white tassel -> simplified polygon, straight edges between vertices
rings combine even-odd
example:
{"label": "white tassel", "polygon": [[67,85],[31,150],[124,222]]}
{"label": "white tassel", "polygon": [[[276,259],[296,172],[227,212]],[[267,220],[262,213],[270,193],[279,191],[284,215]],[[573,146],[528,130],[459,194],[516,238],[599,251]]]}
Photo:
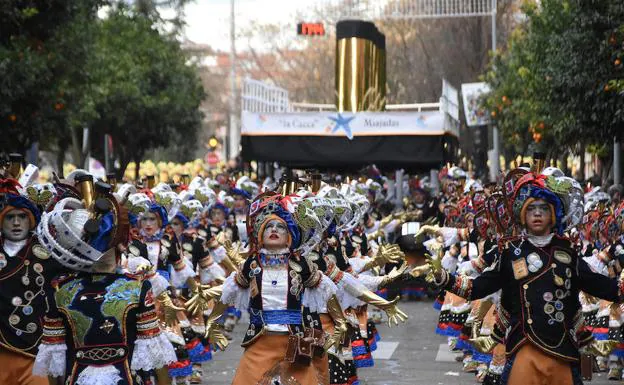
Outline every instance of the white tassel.
{"label": "white tassel", "polygon": [[171,343],[162,332],[153,338],[141,339],[136,340],[131,363],[131,368],[134,370],[142,370],[147,371],[160,368],[176,361],[177,360],[174,348]]}
{"label": "white tassel", "polygon": [[79,375],[75,384],[78,385],[116,385],[123,379],[120,375],[120,371],[115,367],[111,365],[101,366],[102,367],[90,366],[86,367]]}
{"label": "white tassel", "polygon": [[65,375],[66,363],[66,354],[67,348],[66,344],[49,344],[43,343],[39,346],[38,351],[32,371],[34,376],[48,377],[46,376],[57,377],[61,377]]}

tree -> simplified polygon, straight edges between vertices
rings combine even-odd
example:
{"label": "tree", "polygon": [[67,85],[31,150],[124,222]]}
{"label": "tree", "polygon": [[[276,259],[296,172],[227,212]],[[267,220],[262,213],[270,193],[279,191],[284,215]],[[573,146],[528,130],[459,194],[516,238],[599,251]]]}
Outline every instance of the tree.
{"label": "tree", "polygon": [[162,35],[154,27],[151,19],[121,7],[114,10],[101,24],[97,39],[96,49],[91,56],[89,67],[95,82],[89,97],[98,117],[92,121],[93,137],[101,143],[104,134],[111,134],[121,166],[119,172],[121,176],[130,160],[139,164],[148,150],[162,146],[175,145],[180,146],[185,150],[194,145],[198,127],[201,122],[201,114],[198,108],[204,93],[195,67],[187,64],[178,42],[171,37]]}
{"label": "tree", "polygon": [[18,0],[5,3],[0,8],[0,130],[3,134],[0,138],[0,151],[16,151],[22,153],[34,142],[53,132],[62,132],[67,125],[69,104],[74,95],[73,90],[79,90],[83,78],[74,70],[84,68],[90,40],[88,34],[102,0],[42,0],[22,1]]}
{"label": "tree", "polygon": [[[552,0],[542,0],[539,5],[528,3],[523,9],[527,16],[527,22],[510,39],[507,50],[495,56],[492,61],[486,79],[493,90],[484,102],[501,128],[506,142],[526,146],[532,142],[536,148],[549,149],[553,157],[567,151],[584,153],[586,148],[591,147],[609,166],[609,146],[614,137],[624,137],[624,105],[618,85],[622,78],[621,47],[618,43],[618,35],[624,23],[624,3],[604,0],[585,1],[577,0],[562,1]],[[608,172],[608,166],[602,170]]]}

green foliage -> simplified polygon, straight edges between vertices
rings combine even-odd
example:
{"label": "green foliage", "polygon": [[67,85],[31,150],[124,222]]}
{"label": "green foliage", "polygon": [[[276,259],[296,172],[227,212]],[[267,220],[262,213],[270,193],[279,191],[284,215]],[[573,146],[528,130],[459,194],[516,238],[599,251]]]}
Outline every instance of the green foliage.
{"label": "green foliage", "polygon": [[[113,7],[107,18],[97,18],[97,10],[108,1],[104,0],[16,0],[0,8],[0,132],[0,151],[23,151],[38,140],[42,148],[63,154],[70,149],[75,163],[81,165],[86,154],[82,153],[82,127],[91,127],[91,148],[95,156],[103,157],[101,144],[106,133],[112,135],[117,155],[123,167],[131,160],[139,161],[150,148],[170,147],[179,149],[178,161],[191,153],[202,118],[198,108],[204,94],[196,68],[187,64],[187,59],[173,33],[159,31],[165,22],[155,10],[155,1],[141,1],[132,10],[121,2]],[[167,2],[181,8],[185,0]]]}
{"label": "green foliage", "polygon": [[525,149],[531,145],[555,152],[581,145],[610,143],[614,136],[624,137],[624,100],[619,85],[623,77],[621,62],[624,18],[624,4],[607,0],[581,1],[542,0],[539,6],[529,2],[523,9],[527,16],[527,22],[512,35],[506,51],[495,53],[485,79],[493,90],[484,101],[484,105],[491,111],[496,124],[500,127],[506,142]]}
{"label": "green foliage", "polygon": [[198,108],[204,94],[195,66],[187,65],[185,56],[176,40],[161,35],[153,27],[151,20],[140,15],[134,15],[125,9],[119,9],[110,14],[102,23],[90,65],[90,70],[98,87],[93,87],[88,98],[95,107],[97,116],[92,125],[96,139],[107,133],[112,136],[124,169],[128,160],[140,161],[147,150],[161,146],[176,145],[183,143],[195,144],[196,134],[201,122],[201,115]]}
{"label": "green foliage", "polygon": [[16,150],[21,152],[45,134],[56,131],[66,124],[67,102],[64,98],[66,92],[67,76],[74,76],[72,69],[82,68],[86,59],[86,50],[82,49],[89,42],[82,43],[75,31],[81,31],[79,36],[83,37],[88,36],[89,25],[95,20],[97,8],[104,2],[100,0],[82,0],[78,1],[60,0],[17,0],[5,2],[0,9],[0,129],[3,134],[0,138],[0,150]]}

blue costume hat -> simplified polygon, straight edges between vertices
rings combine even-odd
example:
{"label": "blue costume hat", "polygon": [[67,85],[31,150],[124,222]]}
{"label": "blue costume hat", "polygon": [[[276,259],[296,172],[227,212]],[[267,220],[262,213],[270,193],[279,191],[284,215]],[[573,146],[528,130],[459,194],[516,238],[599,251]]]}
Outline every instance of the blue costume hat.
{"label": "blue costume hat", "polygon": [[161,228],[164,228],[168,223],[168,217],[166,209],[162,206],[154,203],[149,207],[149,211],[155,213],[159,215],[161,220]]}
{"label": "blue costume hat", "polygon": [[241,196],[248,200],[251,200],[251,194],[248,192],[242,189],[236,188],[231,189],[230,194],[232,195],[236,195]]}
{"label": "blue costume hat", "polygon": [[39,223],[40,219],[40,212],[33,202],[26,198],[20,195],[9,193],[4,196],[4,204],[0,212],[0,223],[3,221],[5,214],[14,209],[26,210],[29,216],[30,224],[30,228],[33,229]]}
{"label": "blue costume hat", "polygon": [[174,219],[176,218],[182,222],[183,228],[185,228],[186,229],[189,225],[189,218],[181,212],[177,212],[179,213],[175,214]]}

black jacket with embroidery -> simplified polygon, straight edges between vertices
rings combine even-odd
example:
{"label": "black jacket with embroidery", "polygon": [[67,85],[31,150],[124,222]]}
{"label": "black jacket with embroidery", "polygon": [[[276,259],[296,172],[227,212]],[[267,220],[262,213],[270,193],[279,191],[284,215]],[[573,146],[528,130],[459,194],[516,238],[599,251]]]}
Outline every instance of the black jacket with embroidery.
{"label": "black jacket with embroidery", "polygon": [[42,335],[42,322],[44,314],[49,310],[45,295],[50,289],[50,282],[57,275],[67,270],[52,258],[47,250],[41,246],[34,235],[15,256],[10,257],[4,248],[4,241],[0,239],[0,284],[2,288],[0,292],[0,346],[5,349],[31,357],[35,358]]}
{"label": "black jacket with embroidery", "polygon": [[67,347],[66,376],[68,385],[76,384],[81,373],[88,368],[99,368],[110,365],[118,371],[120,385],[137,385],[143,383],[130,366],[135,346],[135,341],[139,338],[150,338],[160,333],[150,282],[148,280],[140,281],[130,276],[111,273],[99,274],[80,273],[62,277],[54,282],[55,291],[48,296],[51,308],[45,318],[44,342],[49,344],[65,343]]}
{"label": "black jacket with embroidery", "polygon": [[[508,242],[495,266],[483,272],[479,277],[472,279],[462,276],[445,276],[448,280],[444,285],[445,289],[464,298],[471,300],[482,298],[502,289],[499,319],[501,332],[506,332],[506,346],[508,354],[513,354],[525,343],[531,343],[548,354],[567,361],[577,362],[579,358],[577,334],[583,322],[581,307],[579,300],[579,291],[613,302],[619,302],[621,297],[618,281],[606,277],[591,271],[586,262],[578,256],[568,239],[555,237],[546,247],[537,247],[528,241],[520,239]],[[496,336],[500,341],[505,336]]]}
{"label": "black jacket with embroidery", "polygon": [[[288,291],[286,303],[287,310],[302,312],[302,324],[288,324],[291,335],[303,333],[304,327],[320,328],[320,320],[318,314],[312,313],[306,308],[302,306],[302,299],[305,288],[317,288],[323,276],[316,266],[303,257],[292,255],[288,256]],[[262,280],[264,269],[259,255],[255,254],[247,259],[236,279],[237,284],[245,289],[251,287],[249,309],[251,315],[255,314],[261,316],[263,310],[262,291]],[[242,343],[245,348],[257,340],[266,331],[265,326],[262,322],[256,323],[251,321]]]}

